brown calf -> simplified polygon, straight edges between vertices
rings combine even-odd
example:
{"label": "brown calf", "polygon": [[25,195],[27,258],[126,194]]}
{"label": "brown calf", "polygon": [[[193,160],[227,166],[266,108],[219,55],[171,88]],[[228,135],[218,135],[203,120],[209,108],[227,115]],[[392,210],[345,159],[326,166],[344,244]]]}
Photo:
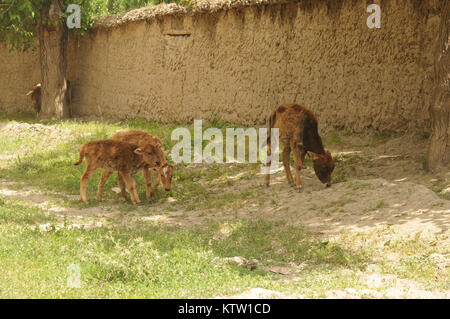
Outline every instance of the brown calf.
{"label": "brown calf", "polygon": [[93,175],[98,168],[103,168],[102,176],[98,188],[97,199],[101,199],[104,184],[109,177],[114,171],[118,171],[119,175],[130,192],[132,204],[136,204],[140,202],[136,187],[134,176],[136,172],[146,165],[153,167],[161,165],[161,157],[160,150],[156,147],[152,145],[147,145],[143,147],[128,143],[114,140],[100,140],[87,143],[81,147],[79,160],[75,165],[80,165],[86,156],[86,168],[80,179],[80,200],[87,203],[86,188],[88,181]]}
{"label": "brown calf", "polygon": [[[35,110],[37,115],[39,115],[41,111],[41,85],[42,84],[38,83],[25,95],[30,95],[33,102],[33,106]],[[69,107],[69,116],[72,117],[71,101],[72,97],[72,88],[71,84],[69,80],[66,80],[67,85],[66,98],[67,103]]]}
{"label": "brown calf", "polygon": [[[302,185],[300,172],[306,153],[312,158],[316,175],[322,183],[326,184],[327,187],[331,186],[331,174],[334,169],[334,163],[329,151],[325,152],[321,139],[318,132],[318,123],[314,114],[309,110],[302,106],[295,104],[286,104],[278,107],[270,116],[268,120],[268,154],[271,155],[270,132],[270,128],[278,128],[280,141],[283,146],[282,158],[288,181],[293,186],[294,182],[290,169],[290,153],[292,149],[294,154],[296,175],[295,176],[295,185],[298,191],[302,191]],[[266,186],[269,186],[270,180],[270,174],[266,174],[265,179]],[[268,166],[271,166],[269,161]]]}
{"label": "brown calf", "polygon": [[33,87],[26,95],[31,95],[31,98],[33,102],[33,107],[38,115],[40,114],[41,110],[41,84],[39,83],[34,86]]}
{"label": "brown calf", "polygon": [[[156,183],[152,186],[152,176],[151,172],[154,170],[149,165],[145,165],[142,169],[144,175],[146,186],[146,196],[147,200],[150,200],[160,183],[161,181],[165,191],[170,191],[174,167],[174,165],[168,164],[164,156],[164,152],[163,145],[160,139],[156,136],[151,135],[146,132],[137,130],[132,130],[130,131],[118,132],[113,135],[112,139],[131,143],[143,147],[147,145],[153,145],[161,150],[163,158],[161,166],[157,168]],[[119,186],[121,185],[120,176],[118,176]],[[122,192],[122,193],[126,198],[126,193]],[[123,184],[122,182],[121,191]]]}

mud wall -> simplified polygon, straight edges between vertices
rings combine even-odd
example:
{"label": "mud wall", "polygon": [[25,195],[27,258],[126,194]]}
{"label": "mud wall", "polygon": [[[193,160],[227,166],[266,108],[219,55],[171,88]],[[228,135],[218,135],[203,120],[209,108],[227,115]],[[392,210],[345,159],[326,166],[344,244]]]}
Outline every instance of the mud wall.
{"label": "mud wall", "polygon": [[0,43],[0,110],[11,112],[33,112],[33,108],[30,97],[25,94],[36,84],[40,82],[41,75],[38,50],[33,51],[31,50],[24,52],[26,53],[11,52],[4,45]]}
{"label": "mud wall", "polygon": [[[439,23],[438,9],[439,1],[394,0],[386,1],[333,0],[325,1],[310,0],[237,8],[207,13],[194,12],[144,19],[113,27],[98,26],[84,37],[74,37],[69,40],[68,75],[73,84],[73,108],[76,115],[121,118],[138,117],[166,122],[180,122],[215,118],[242,124],[262,124],[269,113],[279,104],[295,101],[309,107],[318,115],[321,129],[342,128],[356,131],[373,130],[400,132],[408,130],[426,130],[429,124],[428,107],[433,88],[431,83],[434,43]],[[24,99],[24,92],[38,80],[39,72],[34,70],[37,59],[36,54],[1,56],[0,68],[8,67],[7,77],[0,79],[0,108],[23,110],[31,108],[31,103]],[[373,2],[382,4],[382,29],[369,29],[366,24],[367,17],[366,6]]]}

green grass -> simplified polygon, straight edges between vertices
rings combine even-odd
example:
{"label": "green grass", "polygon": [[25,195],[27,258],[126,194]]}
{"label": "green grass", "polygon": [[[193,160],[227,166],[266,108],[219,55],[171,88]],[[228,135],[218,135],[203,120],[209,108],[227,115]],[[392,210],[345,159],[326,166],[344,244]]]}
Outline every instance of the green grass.
{"label": "green grass", "polygon": [[[438,253],[448,253],[448,250],[443,252],[438,250],[435,244],[431,246],[428,242],[415,237],[414,239],[389,241],[386,245],[386,250],[394,252],[399,256],[397,262],[387,261],[386,260],[381,263],[383,272],[396,274],[400,277],[417,281],[422,283],[431,288],[438,288],[444,291],[450,289],[450,285],[448,280],[449,276],[449,272],[448,268],[441,268],[429,257],[433,254]],[[444,236],[436,237],[436,241],[445,240]]]}
{"label": "green grass", "polygon": [[328,133],[324,139],[325,146],[326,145],[336,146],[340,146],[344,145],[344,142],[340,135],[343,134],[337,131],[333,131],[329,133]]}
{"label": "green grass", "polygon": [[[260,287],[285,291],[303,291],[306,287],[282,283],[262,268],[254,271],[225,263],[213,262],[217,257],[222,258],[240,255],[249,259],[256,258],[263,264],[290,262],[303,262],[333,271],[333,276],[347,278],[339,271],[346,266],[352,268],[364,265],[365,257],[347,250],[337,245],[321,241],[304,232],[301,228],[287,226],[283,223],[239,220],[231,224],[232,234],[224,240],[211,240],[220,227],[217,222],[201,228],[190,228],[155,226],[136,227],[132,229],[124,227],[85,229],[70,229],[68,223],[60,229],[55,218],[36,208],[29,207],[16,201],[1,199],[0,207],[0,297],[5,298],[17,297],[38,298],[134,297],[153,298],[213,297],[217,295],[237,293],[252,287]],[[67,287],[67,279],[72,274],[67,267],[73,264],[80,268],[81,289]],[[43,223],[54,225],[47,231],[41,231],[38,226]],[[323,275],[309,270],[309,280]],[[343,280],[342,285],[347,285],[347,279]]]}
{"label": "green grass", "polygon": [[382,208],[386,207],[386,203],[383,201],[378,201],[376,204],[365,209],[365,212],[375,211]]}
{"label": "green grass", "polygon": [[242,256],[249,259],[272,260],[276,263],[283,262],[293,262],[298,263],[307,262],[313,264],[340,265],[350,267],[363,268],[366,260],[364,254],[354,254],[335,244],[317,239],[308,234],[300,227],[287,226],[284,222],[268,222],[263,220],[251,221],[245,221],[241,220],[232,225],[232,234],[226,239],[220,242],[216,242],[213,246],[217,252],[224,256]]}
{"label": "green grass", "polygon": [[375,146],[383,144],[385,144],[392,136],[390,135],[378,132],[375,132],[372,136],[370,141],[369,142],[369,146]]}

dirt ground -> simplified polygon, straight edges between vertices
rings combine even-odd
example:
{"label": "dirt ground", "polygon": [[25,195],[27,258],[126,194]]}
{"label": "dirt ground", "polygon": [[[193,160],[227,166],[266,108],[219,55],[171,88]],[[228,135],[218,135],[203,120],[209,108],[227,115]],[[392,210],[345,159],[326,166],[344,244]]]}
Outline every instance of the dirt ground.
{"label": "dirt ground", "polygon": [[[198,180],[201,184],[217,189],[218,193],[252,193],[248,198],[242,199],[238,205],[227,205],[217,208],[187,210],[173,205],[177,200],[170,196],[163,204],[139,206],[129,212],[123,213],[121,204],[111,200],[106,200],[93,207],[83,208],[64,204],[57,194],[51,195],[28,186],[5,180],[0,180],[0,195],[14,199],[24,200],[72,221],[71,227],[96,227],[114,224],[132,225],[138,223],[174,224],[189,227],[199,226],[210,221],[227,221],[239,218],[259,218],[285,221],[290,225],[303,225],[306,230],[317,236],[333,241],[341,241],[356,246],[369,242],[374,249],[382,249],[392,241],[408,239],[419,239],[432,245],[439,245],[445,253],[432,256],[437,264],[447,273],[450,266],[450,234],[449,230],[450,220],[450,171],[430,172],[423,170],[423,161],[426,150],[426,142],[413,135],[407,135],[380,142],[368,137],[356,136],[340,137],[338,141],[325,142],[336,160],[335,182],[331,188],[326,188],[318,181],[310,164],[302,171],[304,191],[299,194],[287,184],[284,170],[274,174],[269,188],[263,186],[263,176],[257,173],[248,178],[240,178],[247,173],[245,167],[236,165],[235,174],[211,180]],[[399,298],[450,298],[449,292],[426,290],[423,285],[415,281],[381,273],[377,265],[369,265],[368,270],[360,274],[369,288],[365,290],[344,289],[325,292],[325,298],[360,298],[365,296]],[[247,292],[234,296],[220,296],[230,298],[302,298],[302,296],[291,296],[257,287]],[[302,265],[288,265],[286,269],[281,271],[289,281],[295,281]],[[190,165],[191,170],[203,170],[208,165]],[[78,200],[78,195],[70,195],[68,200]],[[384,256],[394,262],[398,256]],[[227,236],[226,228],[218,237]],[[46,225],[40,225],[45,231]]]}

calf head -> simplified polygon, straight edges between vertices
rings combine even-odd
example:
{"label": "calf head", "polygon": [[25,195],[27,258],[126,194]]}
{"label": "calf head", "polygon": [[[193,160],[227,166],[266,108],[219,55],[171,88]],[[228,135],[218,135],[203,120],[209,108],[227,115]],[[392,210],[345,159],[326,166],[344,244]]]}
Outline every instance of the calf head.
{"label": "calf head", "polygon": [[159,168],[159,170],[161,177],[161,181],[165,191],[170,191],[171,187],[172,177],[173,177],[174,165],[170,165],[172,164],[165,163],[164,165]]}
{"label": "calf head", "polygon": [[144,147],[139,147],[134,150],[134,154],[135,153],[141,156],[144,163],[145,163],[151,167],[160,167],[163,162],[164,162],[164,158],[163,154],[159,148],[153,145],[149,144]]}
{"label": "calf head", "polygon": [[330,152],[328,151],[323,154],[319,154],[311,152],[308,152],[308,155],[313,159],[315,173],[319,180],[323,183],[328,187],[331,186],[331,174],[333,171],[335,166]]}

